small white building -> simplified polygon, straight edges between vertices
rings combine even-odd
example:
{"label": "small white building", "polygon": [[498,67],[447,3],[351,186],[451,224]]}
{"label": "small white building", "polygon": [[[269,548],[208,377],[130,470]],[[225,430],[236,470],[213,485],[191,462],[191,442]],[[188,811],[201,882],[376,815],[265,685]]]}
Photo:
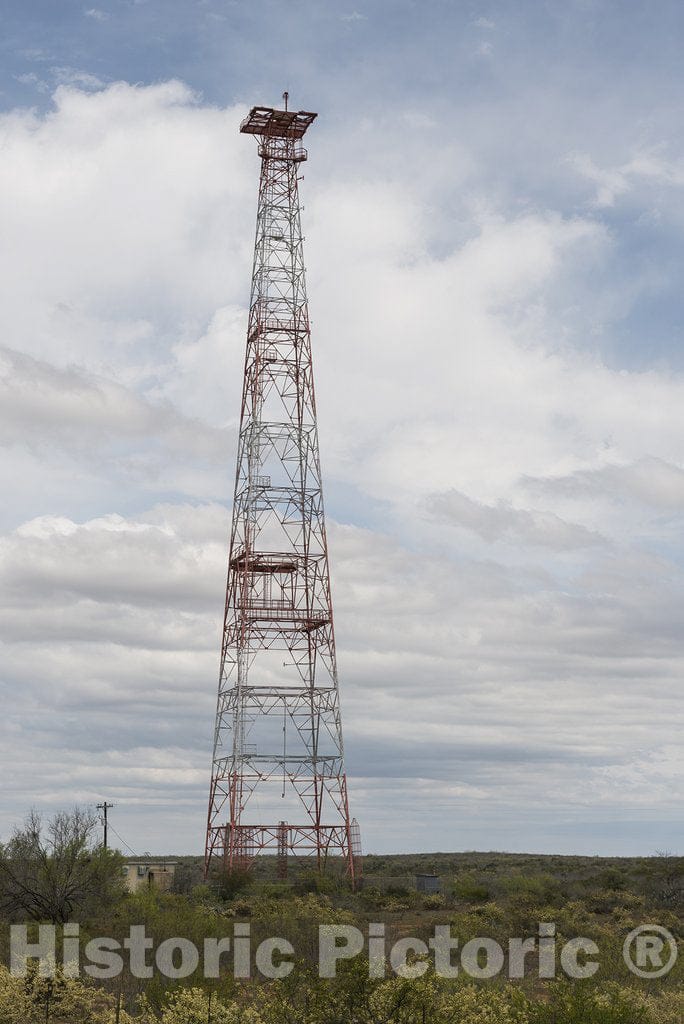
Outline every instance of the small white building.
{"label": "small white building", "polygon": [[172,888],[177,862],[159,858],[155,859],[147,858],[135,858],[126,862],[125,869],[125,882],[129,892],[133,893],[144,887],[154,887],[164,892]]}

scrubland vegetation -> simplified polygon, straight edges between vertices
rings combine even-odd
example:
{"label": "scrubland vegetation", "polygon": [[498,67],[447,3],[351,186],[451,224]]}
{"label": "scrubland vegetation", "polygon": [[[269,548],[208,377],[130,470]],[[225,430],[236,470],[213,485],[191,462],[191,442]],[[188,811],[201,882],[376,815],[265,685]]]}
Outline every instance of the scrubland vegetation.
{"label": "scrubland vegetation", "polygon": [[[0,967],[0,1024],[116,1024],[344,1024],[681,1024],[684,1020],[684,974],[681,957],[666,977],[647,981],[630,974],[621,955],[625,936],[639,924],[660,924],[681,942],[684,889],[684,858],[663,855],[634,860],[465,853],[365,858],[363,884],[355,894],[333,870],[322,878],[300,863],[285,882],[275,879],[275,862],[265,858],[252,875],[236,875],[220,885],[203,885],[198,858],[179,858],[174,892],[161,893],[152,889],[126,895],[120,882],[121,858],[90,846],[87,834],[79,833],[70,848],[64,821],[55,842],[32,823],[33,834],[0,850],[0,905],[3,914],[2,961],[9,964],[9,924],[13,921],[55,921],[65,921],[64,888],[70,890],[70,919],[80,922],[82,946],[97,935],[123,941],[132,925],[143,925],[157,947],[166,938],[184,937],[201,948],[206,937],[231,937],[236,923],[250,924],[252,946],[271,936],[285,937],[294,946],[294,970],[284,980],[266,980],[255,970],[249,979],[234,978],[229,957],[220,978],[205,979],[200,971],[176,981],[157,973],[148,979],[135,978],[127,967],[118,978],[98,982],[85,978],[41,978],[31,969],[25,978],[12,977],[6,967]],[[539,922],[555,922],[558,944],[581,935],[596,942],[600,969],[589,979],[540,979],[532,956],[525,977],[509,982],[506,968],[489,980],[475,980],[462,971],[456,979],[437,977],[430,963],[421,978],[397,978],[389,968],[385,978],[370,978],[364,954],[341,964],[336,979],[318,977],[318,925],[351,923],[367,934],[369,922],[384,923],[388,948],[407,935],[427,942],[438,925],[449,925],[461,946],[474,937],[490,937],[506,949],[510,937],[537,937]],[[425,895],[415,891],[415,872],[431,872],[440,876],[441,893]],[[39,900],[28,896],[25,890],[44,891]]]}

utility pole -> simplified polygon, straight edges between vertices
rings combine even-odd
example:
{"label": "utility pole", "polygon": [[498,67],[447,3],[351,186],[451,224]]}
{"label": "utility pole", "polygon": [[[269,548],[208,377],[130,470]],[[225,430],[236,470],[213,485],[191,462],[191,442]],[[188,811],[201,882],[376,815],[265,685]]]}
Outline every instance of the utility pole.
{"label": "utility pole", "polygon": [[[350,818],[344,761],[328,555],[323,503],[299,197],[300,169],[308,154],[301,141],[317,114],[288,109],[288,93],[284,93],[285,110],[254,106],[239,131],[256,137],[261,164],[256,235],[243,390],[204,872],[247,870],[260,852],[277,851],[280,875],[285,873],[288,854],[312,857],[321,871],[330,852],[341,857],[353,884],[360,870],[360,836],[357,822]],[[282,671],[284,651],[289,672]]]}
{"label": "utility pole", "polygon": [[98,810],[102,811],[101,824],[102,822],[104,833],[104,848],[108,849],[108,810],[114,807],[114,805],[105,801],[103,803],[96,805]]}
{"label": "utility pole", "polygon": [[53,993],[53,983],[50,978],[47,983],[46,989],[45,1012],[45,1020],[46,1024],[49,1024],[50,1014],[50,1008],[51,1000]]}

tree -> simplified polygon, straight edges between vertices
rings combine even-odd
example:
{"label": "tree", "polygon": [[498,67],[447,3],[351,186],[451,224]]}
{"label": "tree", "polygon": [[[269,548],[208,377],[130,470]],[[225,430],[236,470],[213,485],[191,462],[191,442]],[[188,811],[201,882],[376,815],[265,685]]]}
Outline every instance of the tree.
{"label": "tree", "polygon": [[9,917],[63,924],[80,916],[86,916],[110,906],[123,892],[122,859],[120,855],[95,844],[93,837],[98,818],[88,811],[77,808],[56,815],[45,825],[39,814],[33,810],[27,817],[23,827],[16,830],[7,844],[0,847],[0,909]]}

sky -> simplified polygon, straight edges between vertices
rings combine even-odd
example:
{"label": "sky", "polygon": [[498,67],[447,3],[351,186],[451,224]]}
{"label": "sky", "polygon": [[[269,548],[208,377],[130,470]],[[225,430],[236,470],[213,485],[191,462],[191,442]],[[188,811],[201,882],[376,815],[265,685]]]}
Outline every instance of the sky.
{"label": "sky", "polygon": [[34,807],[43,812],[109,800],[116,842],[133,853],[200,853],[204,843],[232,490],[259,167],[255,143],[237,130],[250,105],[275,105],[286,88],[293,108],[317,111],[301,190],[350,800],[367,852],[494,850],[613,855],[682,852],[684,597],[684,291],[681,286],[684,212],[683,5],[577,0],[539,2],[114,0],[4,2],[0,38],[0,654],[0,840]]}

